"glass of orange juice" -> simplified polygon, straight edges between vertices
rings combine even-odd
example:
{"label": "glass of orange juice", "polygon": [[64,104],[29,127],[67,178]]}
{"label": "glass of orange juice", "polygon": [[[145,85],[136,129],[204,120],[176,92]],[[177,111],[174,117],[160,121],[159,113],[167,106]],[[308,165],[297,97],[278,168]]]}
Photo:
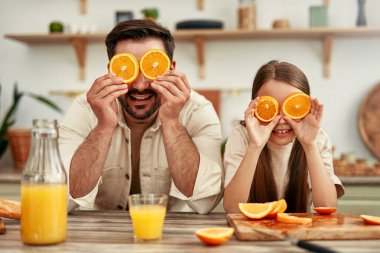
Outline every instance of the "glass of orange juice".
{"label": "glass of orange juice", "polygon": [[163,225],[166,213],[166,209],[168,198],[168,196],[163,194],[136,194],[129,196],[129,212],[132,220],[135,242],[142,242],[159,240],[162,235]]}

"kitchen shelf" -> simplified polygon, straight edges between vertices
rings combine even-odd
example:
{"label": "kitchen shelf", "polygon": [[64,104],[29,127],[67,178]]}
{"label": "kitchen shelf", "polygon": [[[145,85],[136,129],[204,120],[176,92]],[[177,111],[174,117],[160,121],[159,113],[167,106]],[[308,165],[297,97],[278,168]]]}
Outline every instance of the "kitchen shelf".
{"label": "kitchen shelf", "polygon": [[[322,44],[322,56],[323,72],[325,77],[330,77],[330,67],[333,42],[334,38],[348,37],[352,38],[361,37],[380,37],[380,27],[360,27],[356,28],[321,28],[299,29],[255,30],[251,31],[239,30],[190,30],[174,31],[172,34],[176,42],[191,42],[196,46],[198,59],[199,73],[201,78],[205,78],[205,41],[251,40],[265,40],[269,39],[274,40],[285,39],[320,40]],[[37,44],[70,44],[74,47],[78,59],[78,63],[80,71],[80,79],[84,81],[85,73],[85,65],[86,47],[87,43],[98,42],[103,42],[107,33],[85,34],[64,34],[5,34],[6,38],[32,45]]]}

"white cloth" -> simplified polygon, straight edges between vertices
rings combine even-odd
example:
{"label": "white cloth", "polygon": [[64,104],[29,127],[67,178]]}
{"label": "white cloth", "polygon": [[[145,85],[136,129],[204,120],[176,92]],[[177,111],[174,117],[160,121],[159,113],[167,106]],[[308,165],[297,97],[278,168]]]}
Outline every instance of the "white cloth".
{"label": "white cloth", "polygon": [[[223,186],[223,174],[220,147],[222,135],[220,121],[211,103],[207,99],[192,90],[190,99],[184,107],[180,114],[180,121],[197,147],[200,154],[200,163],[192,197],[187,197],[177,189],[171,177],[164,146],[161,124],[158,118],[150,128],[143,134],[140,152],[139,168],[141,193],[161,193],[170,195],[168,211],[194,211],[204,214],[212,210],[218,203],[221,197]],[[103,169],[103,173],[96,186],[90,193],[83,197],[75,199],[69,196],[69,211],[80,205],[80,209],[126,209],[132,179],[130,130],[125,122],[119,102],[117,102],[119,111],[118,116],[118,125],[113,135],[109,152]],[[68,175],[73,154],[97,124],[97,119],[90,107],[84,94],[77,97],[64,119],[60,127],[59,147],[64,165]]]}
{"label": "white cloth", "polygon": [[[229,184],[239,167],[245,155],[248,144],[248,133],[245,127],[237,123],[234,127],[228,139],[226,146],[224,157],[225,181],[224,183],[225,187]],[[274,178],[277,187],[279,199],[283,198],[285,188],[289,179],[289,175],[287,174],[288,168],[288,163],[292,147],[293,147],[293,142],[287,145],[280,146],[270,142],[268,142],[268,147],[270,151],[272,162],[272,166]],[[335,185],[337,192],[337,196],[340,197],[344,195],[344,188],[340,180],[334,173],[333,164],[332,147],[329,139],[325,131],[321,129],[318,134],[317,139],[317,144],[323,161],[324,167],[327,171],[332,181]],[[308,186],[312,192],[310,178],[308,174]]]}

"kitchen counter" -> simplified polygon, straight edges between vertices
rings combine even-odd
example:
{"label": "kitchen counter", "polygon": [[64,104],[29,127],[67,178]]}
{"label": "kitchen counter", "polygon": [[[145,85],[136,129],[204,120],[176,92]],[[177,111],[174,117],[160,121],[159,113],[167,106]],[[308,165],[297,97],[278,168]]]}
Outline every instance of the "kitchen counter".
{"label": "kitchen counter", "polygon": [[[204,245],[194,234],[197,229],[220,226],[227,227],[226,214],[222,213],[214,213],[206,215],[202,215],[191,213],[168,213],[165,220],[163,235],[161,241],[150,243],[135,243],[133,237],[133,232],[131,220],[127,211],[75,211],[68,216],[68,227],[67,238],[65,242],[59,244],[47,246],[32,246],[24,245],[20,238],[20,226],[19,221],[11,220],[5,220],[7,232],[0,236],[1,251],[18,252],[127,252],[178,252],[182,253],[189,252],[281,252],[308,252],[285,241],[240,241],[234,236],[224,244],[212,247]],[[318,240],[311,242],[318,245],[327,247],[339,252],[377,252],[380,247],[380,240]]]}

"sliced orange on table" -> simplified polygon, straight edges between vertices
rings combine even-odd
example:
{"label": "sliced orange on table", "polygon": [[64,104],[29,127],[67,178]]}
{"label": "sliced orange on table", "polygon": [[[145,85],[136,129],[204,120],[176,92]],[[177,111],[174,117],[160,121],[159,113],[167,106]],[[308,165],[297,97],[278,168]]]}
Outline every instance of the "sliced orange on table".
{"label": "sliced orange on table", "polygon": [[294,216],[284,213],[277,213],[277,215],[276,219],[278,222],[292,224],[308,224],[312,223],[312,218],[307,218]]}
{"label": "sliced orange on table", "polygon": [[305,117],[309,112],[311,108],[310,97],[310,96],[302,92],[298,92],[291,94],[287,97],[283,103],[282,108],[283,114],[293,119],[301,119]]}
{"label": "sliced orange on table", "polygon": [[265,122],[269,122],[271,121],[278,115],[279,111],[279,106],[278,101],[274,98],[270,96],[260,96],[260,99],[257,104],[256,108],[254,112],[255,115],[260,121]]}
{"label": "sliced orange on table", "polygon": [[140,61],[140,69],[144,76],[149,79],[155,80],[158,76],[163,75],[166,71],[170,69],[170,67],[171,63],[169,58],[166,53],[162,51],[157,49],[147,51],[141,58]]}
{"label": "sliced orange on table", "polygon": [[242,213],[245,216],[250,219],[255,219],[253,220],[261,219],[267,216],[273,210],[274,204],[273,202],[269,202],[267,203],[239,203],[239,209]]}
{"label": "sliced orange on table", "polygon": [[359,216],[364,220],[366,224],[371,225],[380,225],[380,217],[378,216],[362,215]]}
{"label": "sliced orange on table", "polygon": [[222,227],[210,227],[212,228],[207,228],[196,230],[195,234],[201,241],[208,245],[217,245],[221,244],[225,242],[231,238],[234,232],[234,228]]}
{"label": "sliced orange on table", "polygon": [[336,212],[337,208],[336,210],[336,207],[315,207],[314,210],[318,213],[324,215],[328,215],[333,213]]}
{"label": "sliced orange on table", "polygon": [[114,55],[111,59],[109,65],[109,72],[111,73],[115,73],[117,77],[122,78],[124,83],[130,83],[134,81],[137,77],[139,72],[139,67],[137,59],[131,54],[129,53],[121,53]]}
{"label": "sliced orange on table", "polygon": [[274,218],[276,217],[278,213],[284,213],[287,208],[287,204],[285,200],[283,199],[276,201],[273,202],[273,210],[265,217],[270,218]]}

